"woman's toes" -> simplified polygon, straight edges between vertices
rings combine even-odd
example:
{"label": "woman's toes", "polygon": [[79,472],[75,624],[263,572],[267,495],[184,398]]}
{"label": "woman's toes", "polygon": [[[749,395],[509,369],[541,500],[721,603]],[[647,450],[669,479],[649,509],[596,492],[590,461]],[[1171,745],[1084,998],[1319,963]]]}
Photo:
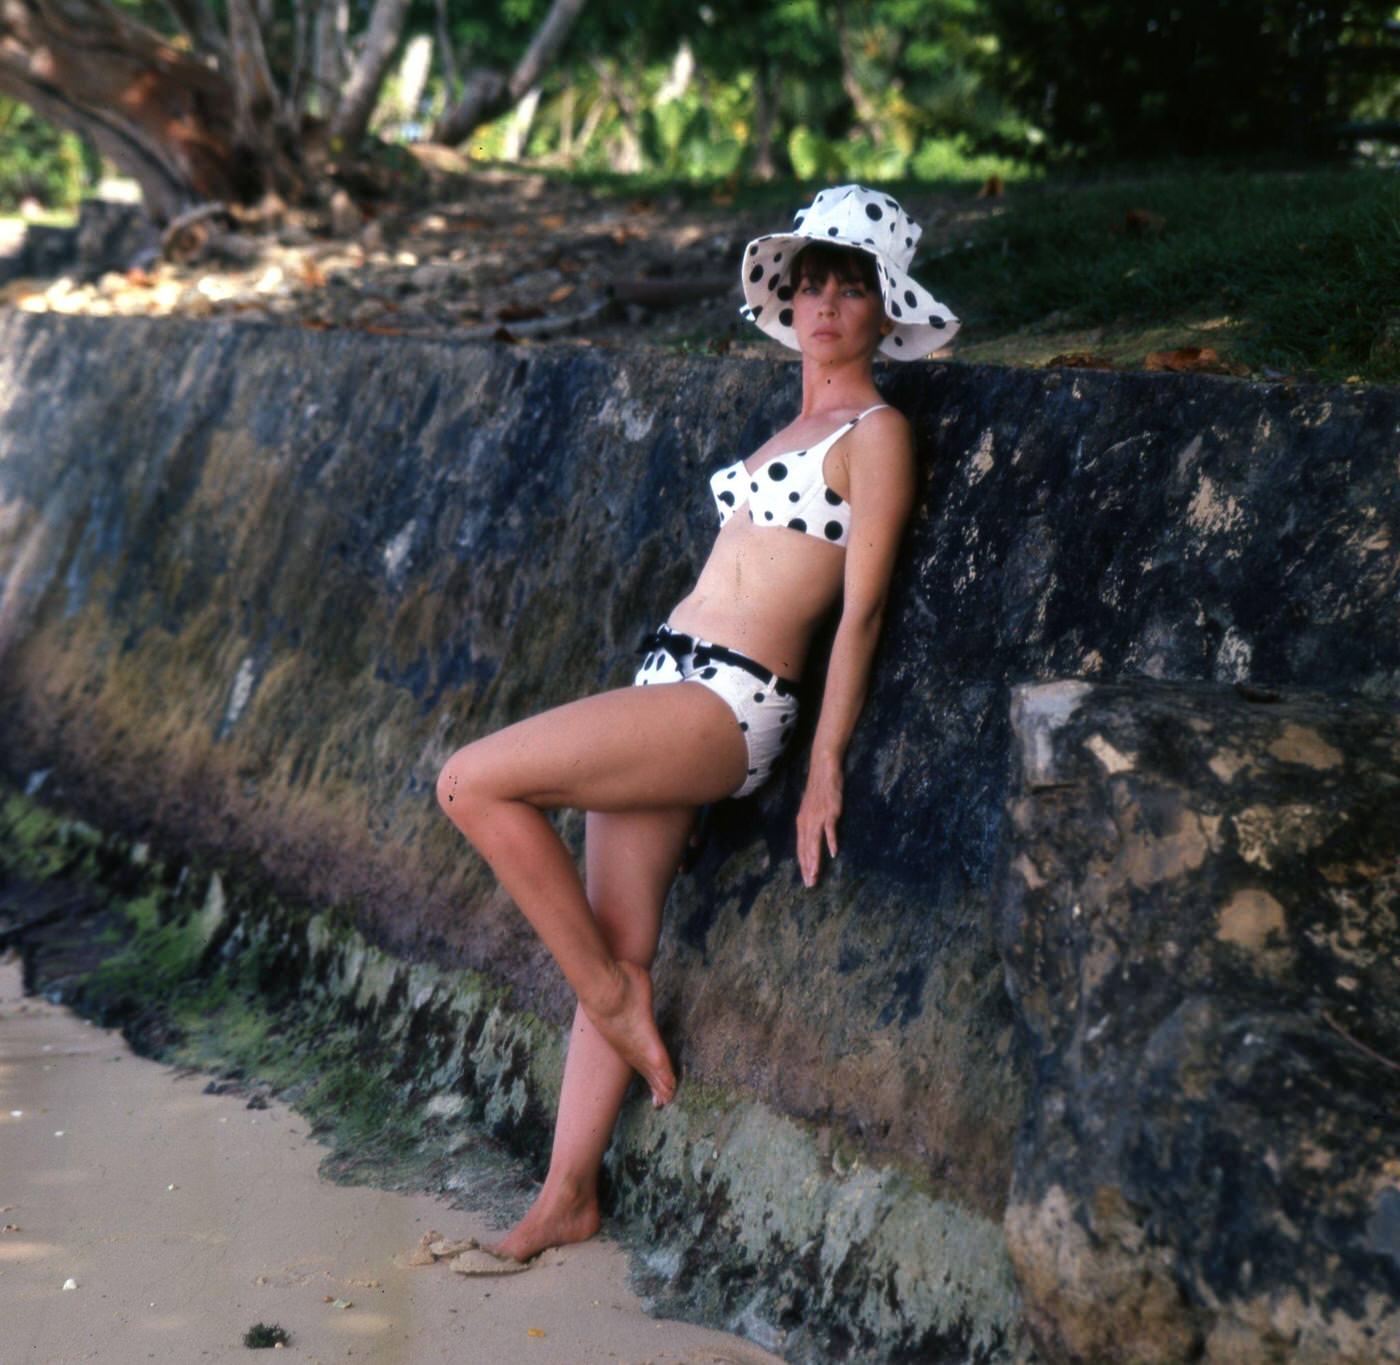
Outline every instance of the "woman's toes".
{"label": "woman's toes", "polygon": [[663,1107],[674,1099],[677,1088],[677,1082],[674,1074],[669,1071],[659,1074],[650,1080],[653,1097],[653,1106],[657,1108]]}

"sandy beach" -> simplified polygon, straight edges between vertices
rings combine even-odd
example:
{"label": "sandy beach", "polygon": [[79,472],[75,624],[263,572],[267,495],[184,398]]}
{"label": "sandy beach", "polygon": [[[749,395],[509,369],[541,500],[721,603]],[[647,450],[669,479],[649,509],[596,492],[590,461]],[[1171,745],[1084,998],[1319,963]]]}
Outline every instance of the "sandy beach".
{"label": "sandy beach", "polygon": [[669,1365],[758,1365],[778,1358],[727,1334],[648,1317],[627,1283],[626,1254],[604,1239],[544,1254],[526,1273],[467,1279],[444,1262],[413,1268],[406,1260],[426,1231],[485,1240],[496,1234],[486,1221],[431,1197],[336,1185],[316,1173],[326,1149],[309,1135],[308,1122],[282,1103],[250,1110],[246,1096],[203,1093],[209,1077],[183,1074],[132,1054],[117,1031],[104,1030],[40,999],[23,997],[18,961],[0,962],[0,1340],[0,1361],[30,1365],[198,1363],[249,1359],[242,1334],[256,1323],[280,1324],[291,1336],[277,1358],[314,1362],[587,1365],[592,1362]]}

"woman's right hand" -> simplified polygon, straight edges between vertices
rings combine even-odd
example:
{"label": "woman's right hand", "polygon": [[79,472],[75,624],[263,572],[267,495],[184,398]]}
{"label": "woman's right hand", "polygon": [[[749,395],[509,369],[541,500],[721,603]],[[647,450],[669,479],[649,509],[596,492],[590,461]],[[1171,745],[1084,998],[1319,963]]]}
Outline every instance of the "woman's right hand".
{"label": "woman's right hand", "polygon": [[836,826],[842,810],[843,790],[843,774],[839,761],[813,759],[797,820],[797,855],[804,884],[810,888],[815,886],[821,866],[823,840],[833,858],[837,855]]}

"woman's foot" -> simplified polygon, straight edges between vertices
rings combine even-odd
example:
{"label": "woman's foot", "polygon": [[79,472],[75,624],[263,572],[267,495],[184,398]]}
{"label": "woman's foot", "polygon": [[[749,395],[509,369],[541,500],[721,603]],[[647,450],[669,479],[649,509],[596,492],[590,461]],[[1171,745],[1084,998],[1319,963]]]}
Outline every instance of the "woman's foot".
{"label": "woman's foot", "polygon": [[655,1024],[650,976],[644,969],[632,963],[618,960],[618,988],[607,1009],[581,1001],[589,1019],[618,1055],[642,1075],[652,1092],[654,1107],[662,1107],[674,1097],[677,1082],[671,1062]]}
{"label": "woman's foot", "polygon": [[548,1182],[526,1215],[501,1241],[485,1248],[495,1255],[520,1262],[527,1261],[544,1249],[588,1240],[598,1232],[601,1219],[595,1195],[584,1196],[566,1188],[551,1189]]}

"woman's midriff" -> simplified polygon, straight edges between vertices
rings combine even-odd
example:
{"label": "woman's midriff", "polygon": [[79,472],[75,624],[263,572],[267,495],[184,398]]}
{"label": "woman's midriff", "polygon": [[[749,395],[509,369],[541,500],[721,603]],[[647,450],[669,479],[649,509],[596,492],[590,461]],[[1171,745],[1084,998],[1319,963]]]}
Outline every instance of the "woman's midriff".
{"label": "woman's midriff", "polygon": [[799,681],[814,632],[840,594],[844,572],[845,550],[794,530],[753,527],[742,508],[721,530],[694,588],[667,617],[673,629],[735,649],[784,677]]}

